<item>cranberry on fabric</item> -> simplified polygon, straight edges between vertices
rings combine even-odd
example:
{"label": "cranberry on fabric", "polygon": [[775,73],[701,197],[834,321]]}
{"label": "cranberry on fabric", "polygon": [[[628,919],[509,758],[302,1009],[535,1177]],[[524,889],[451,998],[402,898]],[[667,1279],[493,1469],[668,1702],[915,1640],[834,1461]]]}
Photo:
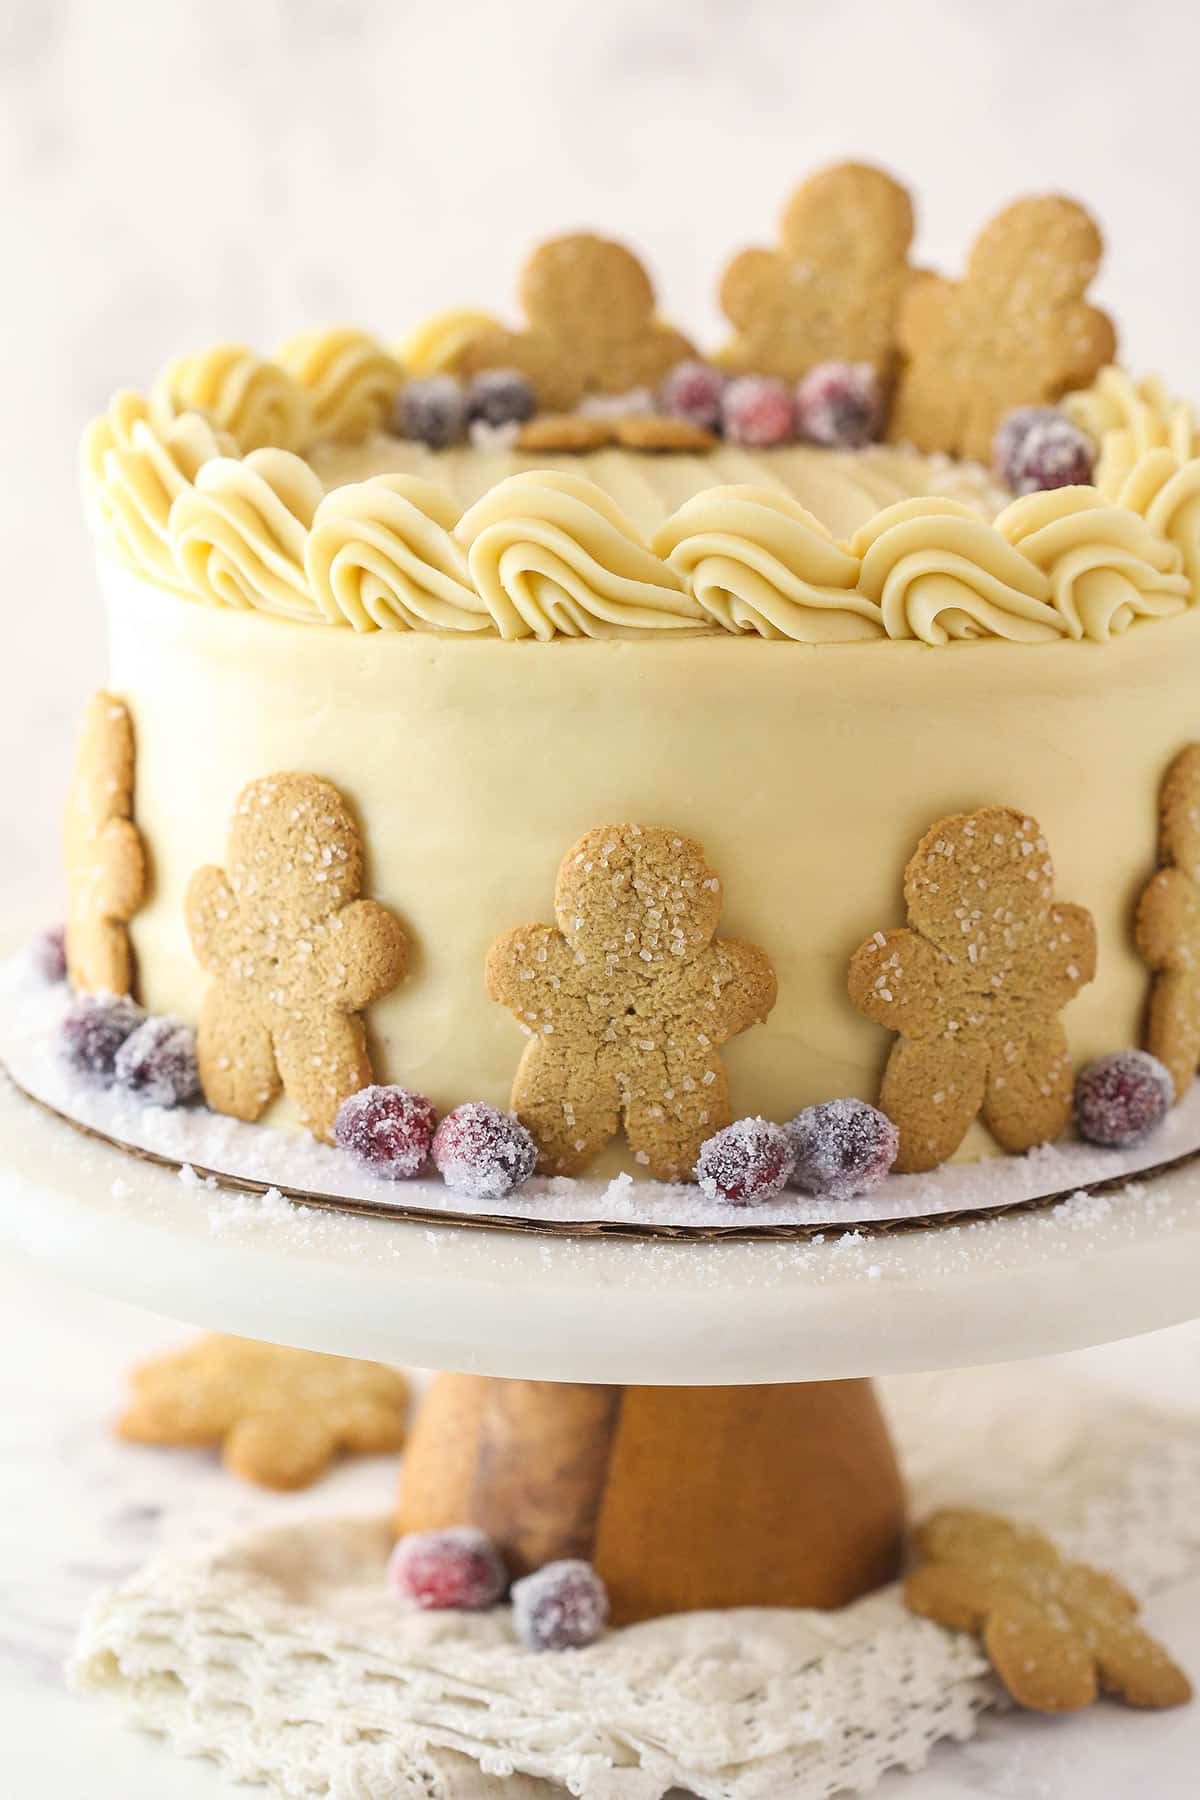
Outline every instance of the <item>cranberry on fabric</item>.
{"label": "cranberry on fabric", "polygon": [[696,1167],[696,1180],[706,1197],[740,1205],[760,1203],[783,1191],[791,1175],[794,1157],[785,1129],[759,1117],[737,1121],[714,1135],[702,1145]]}
{"label": "cranberry on fabric", "polygon": [[438,1118],[432,1103],[420,1094],[397,1085],[371,1085],[349,1096],[342,1104],[335,1119],[334,1142],[373,1175],[396,1181],[416,1176],[429,1160]]}
{"label": "cranberry on fabric", "polygon": [[391,1591],[423,1610],[484,1611],[497,1603],[507,1587],[507,1572],[491,1540],[477,1527],[467,1525],[407,1534],[398,1540],[389,1558],[385,1578]]}
{"label": "cranberry on fabric", "polygon": [[558,1651],[587,1647],[603,1633],[609,1616],[609,1601],[604,1583],[589,1562],[577,1559],[564,1559],[547,1564],[514,1584],[511,1593],[515,1634],[526,1648],[535,1651]]}
{"label": "cranberry on fabric", "polygon": [[433,1138],[432,1157],[447,1186],[453,1191],[478,1199],[500,1199],[517,1189],[533,1172],[537,1158],[536,1146],[528,1131],[515,1117],[482,1102],[468,1102],[444,1117]]}
{"label": "cranberry on fabric", "polygon": [[882,1111],[856,1098],[842,1098],[804,1108],[787,1128],[795,1159],[793,1185],[812,1196],[838,1201],[862,1195],[876,1185],[891,1169],[899,1150],[899,1129]]}
{"label": "cranberry on fabric", "polygon": [[1148,1135],[1167,1113],[1174,1100],[1173,1080],[1163,1063],[1145,1050],[1128,1049],[1102,1057],[1086,1066],[1076,1077],[1074,1097],[1075,1120],[1079,1134],[1089,1142],[1107,1147],[1124,1148],[1135,1144]]}

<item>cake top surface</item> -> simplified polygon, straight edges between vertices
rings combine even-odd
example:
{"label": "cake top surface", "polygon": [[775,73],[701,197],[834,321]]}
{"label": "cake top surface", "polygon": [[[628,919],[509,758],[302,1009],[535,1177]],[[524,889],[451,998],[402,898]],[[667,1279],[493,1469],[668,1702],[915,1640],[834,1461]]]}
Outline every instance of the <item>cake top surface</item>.
{"label": "cake top surface", "polygon": [[788,199],[773,247],[740,251],[723,273],[719,295],[733,334],[706,359],[660,314],[648,271],[628,248],[582,231],[540,245],[521,274],[517,323],[463,307],[427,319],[394,348],[346,325],[302,331],[268,359],[234,343],[175,358],[144,395],[123,390],[84,435],[83,474],[88,516],[106,554],[185,599],[364,633],[429,632],[509,639],[729,633],[822,644],[869,640],[1104,640],[1194,605],[1200,564],[1200,445],[1192,412],[1155,380],[1137,384],[1116,367],[1113,326],[1086,298],[1102,249],[1096,225],[1078,203],[1053,195],[1018,200],[984,227],[955,281],[912,263],[913,208],[907,192],[884,171],[849,162],[815,174]]}

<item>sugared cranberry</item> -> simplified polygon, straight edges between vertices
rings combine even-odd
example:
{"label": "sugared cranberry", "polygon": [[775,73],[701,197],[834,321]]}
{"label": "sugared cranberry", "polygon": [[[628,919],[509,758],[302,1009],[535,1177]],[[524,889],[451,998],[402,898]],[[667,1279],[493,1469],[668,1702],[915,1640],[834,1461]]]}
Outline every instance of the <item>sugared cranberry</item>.
{"label": "sugared cranberry", "polygon": [[795,417],[792,391],[786,382],[769,376],[746,375],[729,382],[722,395],[722,423],[725,436],[732,442],[749,447],[772,447],[792,441],[795,429]]}
{"label": "sugared cranberry", "polygon": [[899,1132],[891,1120],[882,1111],[856,1098],[840,1098],[803,1109],[787,1128],[795,1159],[793,1185],[810,1195],[838,1202],[866,1193],[886,1175],[894,1163],[899,1147]]}
{"label": "sugared cranberry", "polygon": [[550,1563],[512,1585],[513,1625],[523,1646],[534,1651],[558,1651],[586,1647],[603,1634],[609,1615],[609,1601],[604,1582],[588,1562],[576,1559],[566,1559]]}
{"label": "sugared cranberry", "polygon": [[168,1108],[183,1104],[196,1097],[200,1090],[195,1034],[191,1027],[172,1017],[149,1017],[137,1026],[121,1044],[114,1059],[113,1073],[117,1084],[140,1096],[149,1104]]}
{"label": "sugared cranberry", "polygon": [[358,1091],[344,1100],[335,1119],[334,1134],[336,1144],[372,1173],[386,1179],[399,1180],[416,1176],[428,1161],[437,1124],[437,1114],[431,1102],[422,1095],[395,1085],[372,1085]]}
{"label": "sugared cranberry", "polygon": [[473,378],[467,389],[465,401],[467,423],[481,423],[494,427],[527,422],[536,413],[537,401],[533,387],[525,375],[516,369],[497,368],[482,371]]}
{"label": "sugared cranberry", "polygon": [[450,1190],[478,1199],[501,1199],[514,1191],[533,1173],[537,1157],[536,1147],[528,1130],[513,1116],[484,1103],[470,1102],[460,1106],[443,1118],[434,1135],[432,1149],[434,1163]]}
{"label": "sugared cranberry", "polygon": [[728,378],[716,367],[698,360],[687,360],[675,365],[661,384],[656,397],[657,410],[662,414],[686,420],[702,429],[716,430],[721,423],[722,397]]}
{"label": "sugared cranberry", "polygon": [[386,1582],[395,1594],[424,1610],[483,1611],[495,1605],[507,1587],[507,1573],[500,1557],[487,1535],[471,1525],[411,1533],[397,1540],[386,1569]]}
{"label": "sugared cranberry", "polygon": [[1056,408],[1031,406],[1012,410],[1003,421],[994,439],[994,462],[997,475],[1017,495],[1069,486],[1091,483],[1096,452],[1092,439]]}
{"label": "sugared cranberry", "polygon": [[785,1187],[792,1171],[793,1152],[784,1128],[758,1117],[741,1119],[718,1132],[702,1145],[695,1171],[697,1181],[707,1197],[741,1205],[755,1204],[771,1198]]}
{"label": "sugared cranberry", "polygon": [[1174,1101],[1173,1081],[1166,1067],[1150,1053],[1133,1048],[1107,1055],[1087,1065],[1076,1077],[1074,1096],[1075,1121],[1080,1135],[1093,1144],[1124,1149],[1141,1141],[1162,1119]]}
{"label": "sugared cranberry", "polygon": [[795,420],[797,434],[803,441],[830,448],[855,450],[878,439],[883,423],[883,399],[877,372],[871,364],[828,361],[814,365],[798,383],[795,392]]}
{"label": "sugared cranberry", "polygon": [[65,926],[60,925],[45,930],[34,939],[30,947],[30,955],[33,968],[40,978],[49,984],[56,985],[65,981],[67,973],[66,938]]}
{"label": "sugared cranberry", "polygon": [[59,1047],[65,1063],[78,1073],[107,1084],[113,1079],[116,1057],[123,1044],[146,1017],[144,1010],[127,996],[87,995],[76,999],[62,1018],[59,1029]]}
{"label": "sugared cranberry", "polygon": [[432,449],[443,449],[457,442],[463,435],[465,424],[465,405],[462,391],[457,381],[449,374],[438,374],[409,382],[401,389],[397,398],[395,424],[400,436],[420,442]]}

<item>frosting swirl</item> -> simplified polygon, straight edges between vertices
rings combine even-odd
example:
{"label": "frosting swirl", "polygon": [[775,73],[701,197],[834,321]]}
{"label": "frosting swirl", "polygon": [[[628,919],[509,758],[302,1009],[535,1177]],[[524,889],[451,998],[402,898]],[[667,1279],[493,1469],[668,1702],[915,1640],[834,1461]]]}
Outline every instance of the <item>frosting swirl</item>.
{"label": "frosting swirl", "polygon": [[463,515],[454,534],[467,551],[470,576],[501,637],[612,636],[632,631],[695,629],[706,622],[702,609],[686,590],[682,576],[649,549],[617,507],[599,487],[576,474],[539,470],[509,477],[496,485]]}
{"label": "frosting swirl", "polygon": [[1187,608],[1191,584],[1180,569],[1181,552],[1134,511],[1110,505],[1091,487],[1066,487],[1023,497],[1010,505],[995,521],[995,530],[1047,577],[1053,603],[1071,638],[1104,641],[1125,631],[1139,617],[1167,617]]}
{"label": "frosting swirl", "polygon": [[259,449],[239,461],[225,456],[204,464],[193,485],[178,495],[171,508],[168,523],[176,564],[190,592],[211,605],[258,610],[299,621],[319,620],[321,615],[311,593],[304,564],[306,538],[324,490],[308,464],[285,450]]}
{"label": "frosting swirl", "polygon": [[310,396],[312,437],[337,438],[347,442],[358,442],[383,426],[402,378],[401,366],[377,340],[347,325],[312,329],[291,337],[277,350],[276,361]]}
{"label": "frosting swirl", "polygon": [[173,359],[157,380],[150,395],[149,414],[162,430],[181,411],[195,410],[205,413],[217,428],[230,433],[243,453],[267,446],[287,450],[300,450],[312,435],[309,395],[286,370],[261,358],[245,346],[226,343]]}
{"label": "frosting swirl", "polygon": [[1101,370],[1090,388],[1065,395],[1061,405],[1071,419],[1095,438],[1100,450],[1094,481],[1106,498],[1115,499],[1134,465],[1150,451],[1167,448],[1181,462],[1200,454],[1200,436],[1192,406],[1170,394],[1160,377],[1151,376],[1136,384],[1128,372],[1114,365]]}
{"label": "frosting swirl", "polygon": [[421,376],[444,372],[457,373],[467,348],[475,339],[503,329],[501,321],[489,313],[476,308],[461,307],[444,309],[432,315],[413,328],[396,348],[396,355],[405,369],[412,374]]}
{"label": "frosting swirl", "polygon": [[1144,517],[1147,524],[1174,545],[1180,554],[1184,571],[1191,585],[1193,605],[1200,588],[1200,458],[1194,457],[1182,462],[1168,448],[1149,452],[1138,460],[1129,471],[1116,497],[1119,505]]}
{"label": "frosting swirl", "polygon": [[763,637],[811,643],[858,640],[884,635],[879,605],[856,590],[860,563],[813,515],[787,494],[747,484],[708,489],[685,503],[656,531],[651,548],[687,579],[691,593],[707,617],[729,632],[753,632]]}
{"label": "frosting swirl", "polygon": [[336,624],[347,622],[357,631],[387,630],[494,631],[493,620],[471,584],[466,554],[452,534],[459,511],[446,491],[416,476],[381,475],[331,491],[318,506],[305,547],[305,568],[320,615]]}
{"label": "frosting swirl", "polygon": [[[236,456],[236,446],[226,434],[216,432],[202,414],[184,413],[159,434],[144,417],[133,419],[125,443],[114,442],[102,452],[98,472],[89,467],[85,479],[97,528],[114,553],[130,567],[177,589],[183,584],[175,559],[167,522],[174,499],[191,485],[200,469],[211,460],[223,456]],[[88,460],[98,452],[102,435],[98,430],[84,453]]]}
{"label": "frosting swirl", "polygon": [[880,607],[885,630],[891,639],[917,638],[931,645],[945,645],[949,640],[990,636],[1021,642],[1051,641],[1064,633],[1064,623],[1051,604],[1047,576],[967,506],[950,499],[915,498],[888,506],[854,535],[848,548],[861,559],[859,590]]}

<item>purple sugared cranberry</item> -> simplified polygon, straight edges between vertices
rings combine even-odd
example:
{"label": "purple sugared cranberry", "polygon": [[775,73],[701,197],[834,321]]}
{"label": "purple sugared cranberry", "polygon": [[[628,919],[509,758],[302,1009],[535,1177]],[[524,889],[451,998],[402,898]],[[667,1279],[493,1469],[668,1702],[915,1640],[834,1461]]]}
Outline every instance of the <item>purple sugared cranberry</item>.
{"label": "purple sugared cranberry", "polygon": [[395,1085],[370,1085],[346,1098],[335,1117],[334,1142],[370,1172],[385,1179],[399,1180],[416,1176],[428,1161],[437,1124],[437,1114],[431,1102],[420,1094]]}
{"label": "purple sugared cranberry", "polygon": [[795,420],[797,435],[805,442],[836,449],[857,449],[878,439],[883,425],[883,399],[877,371],[871,364],[828,361],[813,366],[795,386]]}
{"label": "purple sugared cranberry", "polygon": [[603,1633],[609,1616],[609,1601],[604,1583],[589,1563],[574,1558],[551,1562],[512,1585],[513,1624],[518,1639],[528,1649],[535,1651],[558,1651],[587,1647]]}
{"label": "purple sugared cranberry", "polygon": [[515,1117],[484,1103],[472,1102],[461,1105],[443,1118],[433,1138],[432,1157],[447,1186],[453,1191],[478,1199],[502,1199],[515,1190],[533,1173],[538,1154],[530,1133]]}
{"label": "purple sugared cranberry", "polygon": [[786,382],[770,376],[746,375],[730,381],[724,389],[722,399],[722,423],[725,436],[732,442],[743,446],[765,448],[792,442],[795,430],[795,412],[792,390]]}
{"label": "purple sugared cranberry", "polygon": [[1091,438],[1055,407],[1029,406],[1015,409],[1004,418],[994,440],[994,463],[996,475],[1017,495],[1092,482],[1096,449]]}
{"label": "purple sugared cranberry", "polygon": [[465,428],[465,406],[463,394],[458,382],[449,374],[439,374],[408,382],[400,391],[396,403],[395,425],[400,436],[420,442],[432,449],[443,449],[460,440]]}
{"label": "purple sugared cranberry", "polygon": [[485,1611],[497,1603],[507,1587],[507,1572],[491,1540],[478,1528],[466,1525],[408,1534],[398,1540],[389,1558],[385,1578],[391,1591],[422,1610]]}
{"label": "purple sugared cranberry", "polygon": [[656,397],[658,413],[683,419],[703,429],[717,430],[721,422],[722,398],[727,382],[725,374],[713,365],[694,359],[676,363],[661,384]]}
{"label": "purple sugared cranberry", "polygon": [[793,1185],[809,1195],[839,1202],[866,1193],[890,1171],[899,1149],[899,1133],[893,1122],[880,1110],[856,1098],[841,1098],[804,1108],[787,1128],[795,1159]]}
{"label": "purple sugared cranberry", "polygon": [[51,985],[58,985],[67,979],[66,929],[60,925],[45,930],[34,939],[30,947],[31,962],[35,971],[42,980]]}
{"label": "purple sugared cranberry", "polygon": [[1074,1096],[1075,1121],[1080,1135],[1093,1144],[1124,1149],[1141,1141],[1162,1119],[1174,1101],[1173,1081],[1167,1069],[1156,1057],[1142,1050],[1129,1049],[1107,1055],[1087,1065],[1076,1077]]}
{"label": "purple sugared cranberry", "polygon": [[145,1011],[127,996],[101,995],[84,995],[75,1000],[62,1018],[59,1029],[59,1043],[62,1056],[67,1065],[76,1072],[104,1083],[112,1082],[117,1053],[132,1033],[146,1018]]}
{"label": "purple sugared cranberry", "polygon": [[169,1108],[186,1103],[196,1097],[200,1090],[200,1078],[197,1064],[195,1031],[175,1017],[147,1017],[121,1044],[114,1059],[113,1072],[116,1083],[153,1105]]}
{"label": "purple sugared cranberry", "polygon": [[702,1145],[695,1170],[696,1180],[706,1197],[741,1205],[760,1203],[778,1194],[786,1185],[792,1172],[793,1152],[785,1129],[758,1116],[740,1120],[721,1130]]}
{"label": "purple sugared cranberry", "polygon": [[523,424],[533,417],[537,409],[537,399],[532,385],[524,374],[515,369],[498,368],[482,371],[471,380],[465,398],[467,424],[480,422],[496,428],[510,424]]}

